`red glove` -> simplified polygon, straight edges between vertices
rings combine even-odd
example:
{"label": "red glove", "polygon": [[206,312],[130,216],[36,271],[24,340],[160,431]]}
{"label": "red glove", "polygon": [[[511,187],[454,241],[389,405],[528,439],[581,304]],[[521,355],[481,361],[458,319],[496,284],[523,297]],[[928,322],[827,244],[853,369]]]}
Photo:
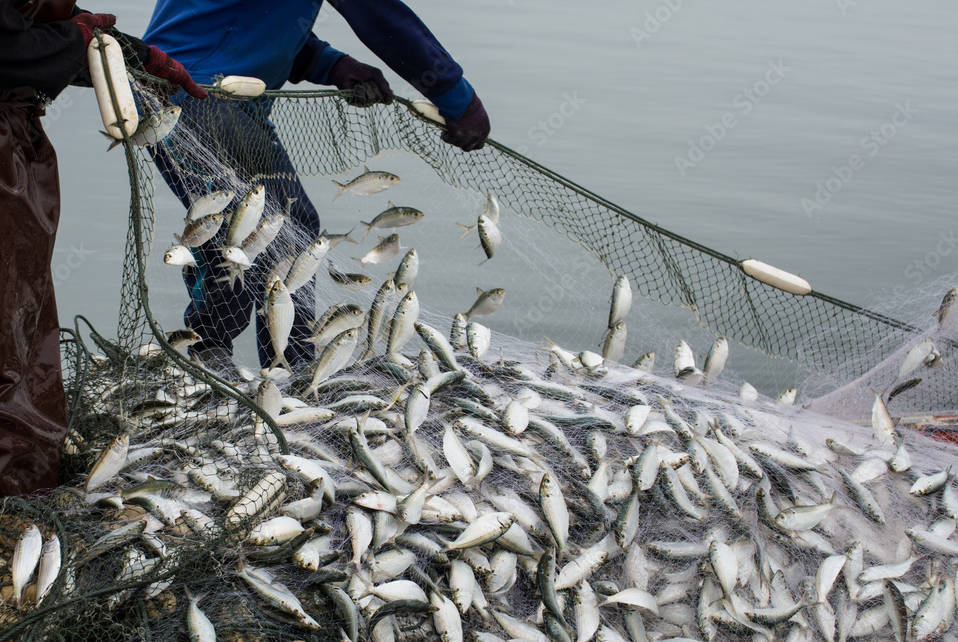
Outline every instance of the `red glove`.
{"label": "red glove", "polygon": [[81,32],[84,40],[84,45],[87,47],[94,36],[94,29],[98,28],[102,30],[107,30],[114,26],[116,22],[116,16],[111,14],[96,14],[83,12],[78,14],[70,19],[73,23],[77,25]]}
{"label": "red glove", "polygon": [[208,92],[197,84],[193,80],[183,65],[154,46],[149,46],[147,59],[144,63],[144,69],[149,73],[181,87],[190,95],[199,99],[204,99],[208,97]]}

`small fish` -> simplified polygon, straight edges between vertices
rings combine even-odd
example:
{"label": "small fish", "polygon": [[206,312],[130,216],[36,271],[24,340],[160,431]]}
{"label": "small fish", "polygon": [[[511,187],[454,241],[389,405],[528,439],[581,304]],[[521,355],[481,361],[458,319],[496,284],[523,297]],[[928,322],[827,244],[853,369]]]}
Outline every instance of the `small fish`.
{"label": "small fish", "polygon": [[192,329],[187,328],[185,329],[177,330],[167,333],[166,338],[167,342],[176,350],[182,350],[201,341],[202,337]]}
{"label": "small fish", "polygon": [[346,183],[341,183],[335,180],[331,181],[340,188],[333,201],[346,192],[358,195],[371,195],[385,190],[394,185],[400,181],[399,177],[391,173],[383,171],[373,171],[369,170],[368,166],[364,166],[364,173]]}
{"label": "small fish", "polygon": [[320,384],[347,365],[356,347],[359,333],[358,328],[351,328],[336,336],[326,347],[317,361],[313,371],[311,383],[308,390],[318,397],[317,389]]}
{"label": "small fish", "polygon": [[353,328],[359,328],[365,320],[365,313],[359,305],[347,304],[348,305],[335,306],[324,319],[318,322],[312,336],[305,340],[314,343],[318,347],[323,347],[344,331]]}
{"label": "small fish", "polygon": [[491,345],[491,331],[487,327],[475,322],[469,322],[466,328],[467,343],[470,354],[477,359],[481,359]]}
{"label": "small fish", "polygon": [[922,379],[920,378],[911,378],[895,386],[888,394],[886,402],[889,405],[893,399],[899,395],[921,383]]}
{"label": "small fish", "polygon": [[385,315],[387,302],[396,291],[394,280],[387,280],[380,288],[374,298],[369,310],[367,317],[367,347],[362,359],[365,359],[373,355],[375,350],[375,345],[381,330],[383,319]]}
{"label": "small fish", "polygon": [[703,368],[704,380],[707,385],[714,382],[724,369],[729,355],[729,345],[728,340],[724,337],[719,337],[715,341],[706,358]]}
{"label": "small fish", "polygon": [[359,244],[356,240],[351,237],[352,232],[356,229],[354,227],[344,234],[330,234],[325,228],[319,235],[328,239],[330,243],[330,249],[335,248],[343,242],[346,242],[354,244]]}
{"label": "small fish", "polygon": [[616,278],[613,288],[608,325],[609,329],[613,327],[628,316],[632,303],[632,291],[628,277],[624,275],[621,275]]}
{"label": "small fish", "polygon": [[927,365],[930,359],[934,364],[936,353],[940,357],[934,342],[931,338],[927,338],[916,345],[908,352],[899,369],[898,376],[899,381],[904,379],[924,363]]}
{"label": "small fish", "polygon": [[635,369],[647,372],[652,372],[655,361],[655,352],[649,352],[640,356],[633,365]]}
{"label": "small fish", "polygon": [[116,437],[102,452],[91,470],[84,487],[85,492],[88,493],[98,488],[113,478],[125,466],[130,440],[130,435],[124,433]]}
{"label": "small fish", "polygon": [[424,213],[416,208],[394,205],[391,201],[387,203],[387,209],[380,213],[371,222],[359,221],[366,229],[365,238],[372,229],[388,229],[408,226],[416,223],[424,217]]}
{"label": "small fish", "polygon": [[682,339],[677,346],[675,351],[673,372],[676,378],[692,386],[697,385],[703,380],[704,374],[695,366],[694,355],[690,346]]}
{"label": "small fish", "polygon": [[225,242],[225,246],[241,246],[248,236],[257,229],[265,206],[266,190],[263,185],[256,185],[242,199],[232,215]]}
{"label": "small fish", "polygon": [[775,522],[780,528],[791,531],[803,531],[811,529],[825,519],[836,506],[833,496],[826,503],[815,505],[797,505],[782,510],[775,518]]}
{"label": "small fish", "polygon": [[196,199],[192,204],[189,209],[186,217],[187,221],[195,221],[210,215],[221,213],[232,201],[235,197],[235,193],[228,190],[221,190],[209,193]]}
{"label": "small fish", "polygon": [[267,294],[266,315],[266,322],[274,355],[270,368],[282,365],[288,370],[292,370],[284,354],[289,342],[289,336],[294,323],[295,309],[290,292],[282,281],[276,280],[270,286]]}
{"label": "small fish", "polygon": [[922,496],[931,494],[943,488],[948,482],[950,478],[950,468],[932,474],[920,477],[914,482],[909,491],[913,495]]}
{"label": "small fish", "polygon": [[327,238],[320,236],[309,245],[294,261],[285,280],[285,285],[291,294],[308,283],[309,283],[321,265],[331,246]]}
{"label": "small fish", "polygon": [[331,264],[327,271],[331,279],[338,285],[350,290],[360,290],[365,288],[372,282],[372,278],[367,275],[352,273],[344,273],[336,270]]}
{"label": "small fish", "polygon": [[164,263],[176,266],[195,266],[196,262],[195,258],[189,248],[182,245],[174,245],[164,252]]}
{"label": "small fish", "polygon": [[189,607],[187,611],[187,624],[189,635],[191,642],[215,642],[217,638],[214,626],[202,610],[198,607],[198,603],[203,597],[194,597],[187,588],[186,593],[189,603]]}
{"label": "small fish", "polygon": [[388,355],[397,355],[412,336],[415,330],[415,323],[418,319],[420,311],[420,304],[414,291],[410,291],[403,298],[398,305],[391,322],[387,344]]}
{"label": "small fish", "polygon": [[251,260],[240,247],[231,246],[229,247],[224,247],[221,252],[224,260],[224,265],[233,264],[241,268],[249,268],[252,264]]}
{"label": "small fish", "polygon": [[251,262],[256,260],[257,257],[275,240],[283,226],[288,219],[288,216],[281,214],[274,214],[262,218],[256,230],[246,238],[241,248]]}
{"label": "small fish", "polygon": [[624,353],[627,334],[626,322],[622,321],[618,321],[614,326],[607,329],[602,344],[602,356],[604,360],[616,362],[620,361]]}
{"label": "small fish", "polygon": [[498,224],[500,216],[500,206],[497,198],[493,193],[489,192],[487,195],[487,200],[484,209],[484,214],[488,216],[491,219],[493,223]]}
{"label": "small fish", "polygon": [[496,223],[489,217],[484,214],[479,216],[477,225],[480,240],[480,244],[486,256],[486,261],[490,260],[494,255],[502,241],[502,234],[500,229]]}
{"label": "small fish", "polygon": [[874,399],[871,416],[871,420],[875,438],[883,445],[891,444],[895,436],[895,423],[882,400],[881,395],[873,391]]}
{"label": "small fish", "polygon": [[398,288],[412,289],[419,272],[420,264],[419,258],[415,248],[411,248],[403,258],[398,267],[393,278],[394,285]]}
{"label": "small fish", "polygon": [[398,234],[393,234],[387,237],[380,237],[377,245],[362,257],[355,257],[364,266],[368,263],[377,264],[395,257],[398,253],[400,249],[400,240]]}
{"label": "small fish", "polygon": [[[175,127],[181,115],[182,109],[179,105],[162,109],[139,121],[138,127],[130,137],[131,142],[136,146],[141,147],[153,146],[165,139]],[[101,132],[112,141],[107,150],[108,151],[121,144],[123,140],[117,140],[105,132]]]}
{"label": "small fish", "polygon": [[951,288],[944,296],[938,308],[934,314],[938,322],[938,332],[950,332],[954,330],[958,321],[958,311],[955,310],[958,308],[958,288]]}
{"label": "small fish", "polygon": [[35,524],[30,524],[22,534],[16,545],[10,565],[10,571],[13,593],[12,597],[14,605],[19,605],[24,587],[32,576],[37,565],[40,560],[42,551],[42,534]]}
{"label": "small fish", "polygon": [[62,562],[62,558],[60,540],[56,535],[52,535],[43,545],[37,573],[36,603],[39,605],[50,590],[59,574]]}
{"label": "small fish", "polygon": [[199,247],[214,237],[220,229],[224,219],[223,214],[214,214],[189,223],[186,226],[182,235],[173,235],[178,243],[188,248]]}
{"label": "small fish", "polygon": [[569,529],[569,514],[565,499],[558,484],[549,474],[545,472],[539,486],[539,497],[542,511],[559,551],[565,550],[567,544]]}
{"label": "small fish", "polygon": [[457,350],[461,350],[467,347],[467,332],[468,322],[464,314],[460,313],[456,313],[453,318],[450,331],[450,344]]}
{"label": "small fish", "polygon": [[489,315],[496,311],[503,301],[506,293],[505,288],[497,288],[484,291],[480,288],[477,288],[477,299],[470,308],[464,315],[467,321],[474,315]]}
{"label": "small fish", "polygon": [[782,405],[790,406],[794,405],[794,403],[797,397],[797,388],[788,388],[781,393],[777,398],[777,402]]}

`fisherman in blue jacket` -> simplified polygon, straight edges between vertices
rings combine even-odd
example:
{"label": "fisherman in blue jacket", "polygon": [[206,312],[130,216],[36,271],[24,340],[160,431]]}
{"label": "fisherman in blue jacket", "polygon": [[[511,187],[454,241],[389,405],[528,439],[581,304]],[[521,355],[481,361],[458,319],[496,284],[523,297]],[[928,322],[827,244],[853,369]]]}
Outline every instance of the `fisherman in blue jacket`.
{"label": "fisherman in blue jacket", "polygon": [[[330,85],[353,92],[352,105],[390,104],[394,95],[380,70],[357,60],[319,39],[312,31],[323,0],[158,0],[143,40],[163,50],[182,63],[198,83],[210,83],[225,75],[253,76],[264,80],[270,89],[279,89],[288,81]],[[460,67],[413,11],[400,0],[329,0],[365,45],[398,74],[434,103],[448,123],[441,139],[468,152],[482,148],[491,127],[485,109]],[[320,233],[319,219],[269,118],[272,101],[194,100],[186,96],[181,104],[184,118],[209,130],[217,153],[224,156],[242,181],[263,183],[271,199],[293,198],[288,225],[298,226],[296,236],[308,243]],[[196,252],[197,266],[184,269],[184,277],[191,299],[184,316],[186,324],[203,338],[190,352],[214,370],[231,374],[233,340],[249,326],[253,309],[261,307],[269,265],[255,265],[246,274],[243,284],[231,283],[220,264],[223,231]],[[285,357],[294,368],[312,360],[314,352],[309,325],[315,315],[315,287],[313,283],[294,292],[296,315]],[[186,170],[169,150],[160,146],[154,156],[163,177],[185,206],[218,187]],[[257,315],[257,348],[261,365],[266,367],[275,360],[268,329],[261,315]]]}

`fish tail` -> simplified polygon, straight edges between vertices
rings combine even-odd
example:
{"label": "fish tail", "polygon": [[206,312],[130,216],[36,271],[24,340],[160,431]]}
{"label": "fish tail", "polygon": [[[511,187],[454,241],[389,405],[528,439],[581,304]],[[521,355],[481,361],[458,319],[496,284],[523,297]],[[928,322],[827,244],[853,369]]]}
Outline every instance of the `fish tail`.
{"label": "fish tail", "polygon": [[368,236],[369,232],[373,229],[373,227],[372,223],[369,223],[364,221],[360,221],[361,224],[366,227],[366,230],[364,234],[363,239],[364,241]]}
{"label": "fish tail", "polygon": [[344,240],[351,243],[355,244],[359,244],[358,243],[355,239],[351,238],[351,233],[355,230],[355,226],[349,230],[346,234]]}
{"label": "fish tail", "polygon": [[458,223],[456,224],[465,230],[459,238],[460,240],[464,238],[470,234],[475,227],[475,226]]}
{"label": "fish tail", "polygon": [[346,184],[339,182],[335,180],[332,180],[333,183],[340,188],[338,192],[334,197],[334,201],[340,197],[346,190],[347,188]]}

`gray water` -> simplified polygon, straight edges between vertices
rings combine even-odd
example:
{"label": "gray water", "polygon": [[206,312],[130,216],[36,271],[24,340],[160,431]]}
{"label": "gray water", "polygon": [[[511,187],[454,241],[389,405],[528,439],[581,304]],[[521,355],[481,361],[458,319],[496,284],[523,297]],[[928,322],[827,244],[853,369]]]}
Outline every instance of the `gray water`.
{"label": "gray water", "polygon": [[[953,3],[827,0],[800,3],[602,0],[593,4],[560,0],[498,0],[482,2],[409,2],[463,66],[490,113],[495,138],[646,218],[734,256],[759,258],[806,277],[816,289],[854,302],[904,308],[912,290],[956,271],[958,224],[954,222],[954,182],[958,175],[958,38],[958,8]],[[535,316],[517,295],[488,321],[494,329],[536,341],[544,334],[592,348],[600,335],[611,277],[568,243],[524,220],[506,224],[507,246],[492,284],[456,255],[465,247],[474,253],[474,240],[455,245],[455,223],[475,217],[457,196],[458,211],[437,206],[450,197],[425,174],[409,168],[391,199],[415,199],[435,223],[402,238],[447,270],[423,278],[431,294],[426,304],[438,312],[452,313],[470,304],[476,286],[506,285],[524,295],[539,292]],[[64,206],[54,265],[62,323],[82,312],[106,330],[115,327],[128,204],[127,176],[120,152],[106,153],[92,91],[70,88],[51,108],[45,124],[59,153]],[[641,308],[641,326],[630,321],[630,356],[646,350],[640,339],[672,339],[688,314]],[[309,182],[327,224],[340,228],[379,209],[386,199],[326,206],[334,192],[327,181]],[[324,6],[316,32],[363,61],[376,63],[334,10]],[[105,0],[90,9],[117,13],[121,29],[140,34],[149,18],[150,4]],[[176,275],[168,272],[156,282],[165,326],[176,327],[184,299]],[[166,244],[183,214],[161,183],[158,244]],[[389,72],[396,93],[413,97],[413,89]],[[406,168],[406,160],[387,157],[376,164]],[[519,287],[540,265],[538,286]],[[707,349],[709,339],[699,334],[698,351]],[[562,280],[570,263],[575,276]],[[547,284],[557,296],[541,294]]]}

